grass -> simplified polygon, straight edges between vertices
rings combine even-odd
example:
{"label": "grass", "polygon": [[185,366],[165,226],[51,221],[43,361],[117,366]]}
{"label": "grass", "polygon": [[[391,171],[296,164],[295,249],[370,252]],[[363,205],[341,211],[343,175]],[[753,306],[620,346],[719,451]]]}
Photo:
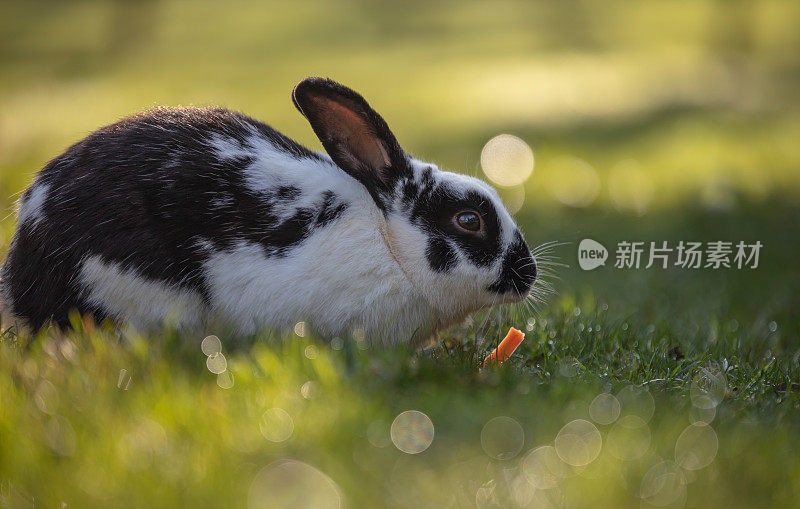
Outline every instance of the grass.
{"label": "grass", "polygon": [[[305,462],[332,477],[348,506],[467,505],[482,501],[504,507],[535,497],[549,497],[568,505],[636,506],[644,489],[656,501],[683,497],[717,506],[790,505],[797,494],[797,408],[800,403],[796,357],[769,354],[773,332],[732,330],[731,324],[720,325],[713,345],[687,341],[692,335],[669,324],[649,325],[635,319],[615,320],[605,308],[580,307],[563,298],[559,306],[532,323],[521,353],[500,368],[481,371],[475,367],[508,323],[519,323],[523,316],[499,315],[482,331],[469,327],[453,331],[440,345],[418,353],[406,349],[374,350],[351,341],[331,344],[289,335],[235,345],[222,341],[234,387],[225,390],[207,368],[199,339],[170,334],[122,339],[110,329],[81,326],[66,338],[51,334],[23,345],[6,340],[0,350],[0,367],[8,378],[0,390],[0,462],[4,476],[4,502],[11,506],[35,499],[37,505],[142,507],[246,505],[249,491],[258,490],[257,471],[283,457]],[[622,414],[642,417],[652,438],[641,452],[640,439],[622,434],[613,424],[597,424],[605,441],[599,457],[586,468],[566,468],[557,488],[536,491],[525,480],[537,472],[523,453],[552,443],[563,425],[576,419],[592,419],[588,406],[598,394],[615,393],[622,402]],[[675,461],[676,440],[693,419],[710,419],[691,404],[699,386],[724,399],[710,414],[719,446],[711,466],[685,472],[687,485],[642,485],[648,471],[663,460]],[[427,413],[436,428],[433,442],[426,452],[411,456],[398,451],[389,440],[389,425],[400,412],[411,409]],[[495,416],[511,416],[524,429],[524,450],[520,451],[511,436],[483,427]],[[264,417],[268,409],[283,408],[293,422],[290,438],[278,444],[264,438],[285,432],[285,423]],[[703,368],[724,374],[724,385],[696,384]],[[315,480],[299,474],[286,480],[295,489]],[[255,507],[281,502],[281,490]],[[500,450],[512,457],[494,460],[485,453]],[[614,457],[641,454],[641,458],[623,461]],[[694,443],[700,456],[708,443]],[[682,340],[681,355],[672,343]]]}
{"label": "grass", "polygon": [[[635,506],[644,502],[741,507],[758,505],[791,506],[798,494],[800,379],[796,294],[780,289],[797,283],[797,271],[788,270],[794,250],[765,249],[761,271],[624,271],[607,268],[581,275],[564,268],[560,291],[539,314],[523,306],[502,308],[447,333],[436,346],[420,351],[370,348],[368,342],[352,340],[327,342],[286,332],[235,341],[221,337],[228,372],[222,379],[210,372],[198,338],[165,331],[162,335],[121,337],[114,329],[76,322],[76,331],[65,336],[50,331],[37,338],[6,338],[0,345],[0,372],[7,378],[0,386],[0,470],[3,474],[3,501],[12,507],[36,501],[36,505],[143,507],[246,505],[253,507],[276,506],[307,484],[317,486],[315,504],[339,495],[347,506],[507,506],[546,501],[571,506]],[[564,477],[551,489],[534,490],[528,479],[541,482],[531,450],[554,443],[561,427],[577,418],[595,422],[604,443],[598,458],[585,468],[553,466]],[[696,420],[709,421],[718,445],[711,463],[700,470],[675,470],[676,445],[682,432]],[[409,456],[392,445],[389,429],[393,420],[406,409],[423,411],[436,429],[429,449]],[[497,369],[478,370],[478,363],[511,325],[526,328],[527,336],[517,355]],[[759,207],[741,214],[760,226],[760,238],[768,248],[796,235],[796,227],[784,227],[784,213]],[[646,423],[649,443],[624,426],[594,421],[589,405],[601,393],[615,394],[621,403],[620,422]],[[704,226],[680,231],[694,239],[704,231],[720,236],[732,218],[700,212],[685,224]],[[269,466],[286,457],[313,466],[314,470],[291,470],[276,482]],[[277,407],[288,413],[292,426],[290,438],[277,443],[266,439],[286,432],[286,423],[266,412]],[[486,423],[499,416],[512,417],[522,428],[494,429]],[[693,445],[699,458],[709,458],[710,437],[702,435]],[[588,211],[576,222],[601,228],[602,217]],[[632,223],[614,226],[636,237],[638,233]],[[590,229],[601,242],[609,231]],[[667,468],[655,481],[651,469]],[[334,492],[319,471],[336,483]],[[736,289],[762,286],[751,294]],[[712,397],[716,406],[705,404],[702,395]],[[685,484],[668,482],[680,474]],[[498,450],[511,457],[492,458]],[[573,257],[573,246],[561,249]]]}
{"label": "grass", "polygon": [[[0,507],[334,506],[339,499],[346,507],[713,507],[794,506],[800,494],[800,274],[800,181],[797,6],[780,1],[751,2],[573,2],[497,2],[491,10],[480,2],[425,2],[412,6],[297,2],[291,8],[254,2],[223,10],[214,2],[64,3],[11,2],[0,22],[0,161],[0,258],[14,230],[13,202],[44,162],[98,126],[155,104],[222,104],[246,111],[312,147],[320,146],[288,100],[292,85],[305,75],[330,75],[363,91],[413,153],[459,171],[477,174],[480,148],[493,135],[511,131],[533,145],[537,163],[517,219],[531,245],[559,240],[552,254],[562,264],[549,281],[557,291],[535,310],[521,304],[478,314],[424,350],[377,349],[353,337],[334,341],[278,331],[238,340],[219,333],[227,369],[220,375],[222,356],[206,357],[201,340],[168,330],[145,337],[76,319],[74,332],[48,331],[32,338],[7,333],[0,340]],[[620,241],[762,241],[761,265],[755,270],[614,269],[612,264],[588,273],[577,268],[577,243],[587,237],[611,249]],[[479,362],[513,324],[528,333],[517,354],[501,367],[479,370]],[[595,173],[586,206],[567,206],[585,181],[574,172],[576,165]],[[427,445],[431,428],[410,409],[425,413],[433,427],[433,441],[418,455],[399,450]],[[407,427],[389,431],[397,416]]]}

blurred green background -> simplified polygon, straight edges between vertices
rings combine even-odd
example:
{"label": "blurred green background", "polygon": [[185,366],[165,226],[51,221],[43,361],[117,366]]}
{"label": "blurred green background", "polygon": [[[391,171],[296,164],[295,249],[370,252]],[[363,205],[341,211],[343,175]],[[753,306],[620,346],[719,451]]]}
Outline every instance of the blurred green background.
{"label": "blurred green background", "polygon": [[[32,497],[52,503],[174,506],[180,499],[211,507],[229,499],[242,506],[255,472],[270,460],[294,455],[320,467],[337,482],[350,506],[452,506],[504,507],[516,505],[701,506],[790,505],[798,493],[800,346],[800,112],[800,3],[788,0],[597,1],[237,2],[143,0],[139,1],[7,1],[0,4],[0,252],[3,257],[14,230],[14,201],[47,161],[98,127],[156,105],[222,105],[254,116],[313,149],[322,148],[289,98],[293,85],[308,75],[329,76],[361,92],[384,117],[408,152],[452,170],[481,176],[480,155],[483,144],[500,133],[516,134],[533,148],[536,169],[521,189],[499,189],[510,204],[525,195],[517,218],[531,246],[557,239],[555,292],[532,318],[524,307],[488,317],[446,335],[467,352],[463,358],[318,347],[325,362],[308,372],[306,351],[295,346],[239,351],[232,362],[239,392],[222,393],[206,371],[197,344],[185,349],[167,336],[105,352],[98,337],[50,338],[28,351],[5,347],[0,364],[12,378],[0,391],[0,503],[24,506]],[[579,476],[558,495],[521,497],[510,463],[480,456],[480,429],[492,416],[513,414],[526,428],[525,452],[586,408],[597,392],[617,390],[630,382],[655,390],[657,407],[649,460],[608,467],[607,475]],[[683,497],[647,498],[639,487],[657,457],[669,458],[688,407],[689,387],[698,367],[710,362],[726,374],[728,407],[718,409],[720,453],[714,465],[684,483]],[[613,269],[613,263],[589,273],[576,268],[577,242],[588,236],[612,249],[620,241],[761,241],[764,247],[756,270]],[[286,449],[266,448],[247,419],[273,404],[296,410],[306,401],[284,395],[311,376],[327,391],[326,407],[309,410]],[[407,408],[423,408],[442,431],[428,452],[413,457],[363,441],[370,423],[387,423]],[[512,325],[522,327],[535,317],[518,363],[498,376],[476,373],[471,362]],[[137,400],[117,402],[119,368],[138,365]],[[128,428],[133,460],[114,454],[115,435],[98,432]],[[62,393],[58,412],[38,393],[49,378]],[[266,380],[250,374],[250,364],[282,374]],[[97,410],[77,415],[71,400]],[[172,475],[153,467],[175,461]],[[30,438],[19,440],[18,429],[32,429]],[[312,422],[329,421],[322,432]]]}
{"label": "blurred green background", "polygon": [[[330,76],[360,91],[386,119],[408,151],[447,169],[480,175],[480,148],[497,133],[514,133],[532,146],[536,160],[534,173],[524,185],[524,203],[517,216],[531,246],[550,239],[571,243],[556,250],[558,259],[571,267],[559,270],[560,290],[606,295],[627,313],[650,311],[649,320],[694,314],[706,318],[712,310],[743,313],[745,323],[758,317],[782,322],[797,336],[800,272],[794,268],[800,203],[800,52],[800,5],[792,1],[538,2],[333,2],[251,3],[148,1],[5,2],[0,20],[0,164],[0,245],[5,250],[14,228],[14,201],[44,163],[96,128],[155,105],[221,105],[246,112],[316,150],[322,147],[290,101],[291,88],[304,76]],[[757,271],[625,271],[606,268],[587,274],[576,269],[576,243],[584,236],[599,240],[611,249],[620,241],[730,240],[765,243]],[[520,189],[500,190],[506,199],[518,201]]]}

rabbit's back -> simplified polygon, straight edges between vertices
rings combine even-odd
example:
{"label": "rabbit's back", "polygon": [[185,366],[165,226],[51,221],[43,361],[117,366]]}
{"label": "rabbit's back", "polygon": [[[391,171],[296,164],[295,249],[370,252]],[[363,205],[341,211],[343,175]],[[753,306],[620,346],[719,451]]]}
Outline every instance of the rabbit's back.
{"label": "rabbit's back", "polygon": [[73,146],[42,169],[20,201],[19,225],[2,272],[2,294],[14,313],[36,329],[50,319],[67,326],[70,309],[104,318],[109,315],[142,323],[163,321],[167,308],[175,311],[182,321],[197,322],[214,301],[214,289],[205,268],[213,256],[255,245],[263,259],[282,259],[313,233],[338,219],[348,209],[350,187],[326,156],[310,151],[266,125],[241,114],[218,108],[159,108],[129,118],[99,130]]}

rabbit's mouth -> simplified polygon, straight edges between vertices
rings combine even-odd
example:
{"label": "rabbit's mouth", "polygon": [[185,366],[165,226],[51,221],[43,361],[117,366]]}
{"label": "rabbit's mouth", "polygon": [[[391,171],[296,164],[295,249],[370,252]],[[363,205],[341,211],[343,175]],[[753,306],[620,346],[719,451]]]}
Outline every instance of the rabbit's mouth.
{"label": "rabbit's mouth", "polygon": [[532,289],[538,274],[537,262],[519,233],[517,238],[504,256],[499,275],[497,279],[487,287],[487,291],[503,295],[503,302],[517,302],[525,299]]}

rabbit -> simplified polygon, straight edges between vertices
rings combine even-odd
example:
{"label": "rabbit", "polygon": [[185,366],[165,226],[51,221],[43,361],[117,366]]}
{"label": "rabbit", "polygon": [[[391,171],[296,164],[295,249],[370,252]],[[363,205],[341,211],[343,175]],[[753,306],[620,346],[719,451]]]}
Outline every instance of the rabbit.
{"label": "rabbit", "polygon": [[323,337],[343,336],[357,329],[373,340],[386,344],[422,342],[484,307],[526,299],[537,277],[537,264],[514,221],[491,186],[476,178],[445,171],[405,153],[382,117],[358,93],[330,79],[310,77],[297,84],[292,93],[293,105],[305,116],[328,154],[312,151],[258,120],[224,108],[158,107],[97,130],[46,165],[20,199],[17,227],[0,278],[0,293],[5,309],[5,321],[35,331],[49,324],[68,329],[72,310],[147,331],[166,325],[188,330],[203,330],[214,319],[230,324],[237,334],[250,335],[266,328],[287,329],[300,319]]}

